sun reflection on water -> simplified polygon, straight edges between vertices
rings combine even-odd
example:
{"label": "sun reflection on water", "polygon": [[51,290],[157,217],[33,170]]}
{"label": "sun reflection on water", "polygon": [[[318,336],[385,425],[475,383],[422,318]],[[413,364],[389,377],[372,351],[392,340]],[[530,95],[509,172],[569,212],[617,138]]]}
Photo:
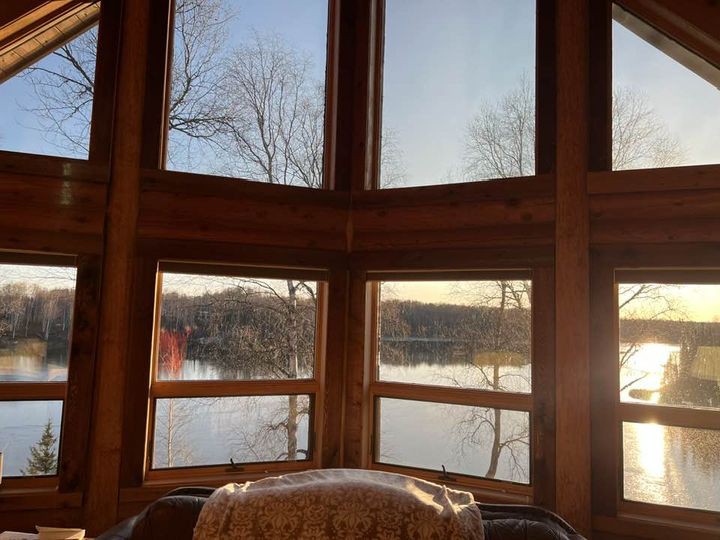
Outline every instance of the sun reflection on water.
{"label": "sun reflection on water", "polygon": [[662,479],[665,475],[665,458],[666,454],[665,441],[665,434],[664,427],[655,423],[646,423],[644,424],[635,424],[634,426],[637,445],[638,462],[646,475],[651,478]]}
{"label": "sun reflection on water", "polygon": [[[662,386],[665,367],[679,350],[679,346],[652,342],[642,344],[628,357],[626,363],[621,368],[620,375],[623,401],[639,401],[653,404],[657,404],[660,396],[658,391]],[[635,398],[629,392],[635,389],[641,389],[649,391],[642,399]],[[627,348],[622,351],[624,355]]]}

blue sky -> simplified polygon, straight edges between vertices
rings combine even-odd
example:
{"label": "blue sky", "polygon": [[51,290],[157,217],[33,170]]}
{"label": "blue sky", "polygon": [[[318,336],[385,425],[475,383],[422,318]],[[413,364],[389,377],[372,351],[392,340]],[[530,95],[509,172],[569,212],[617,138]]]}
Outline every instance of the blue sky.
{"label": "blue sky", "polygon": [[535,3],[530,0],[447,0],[439,10],[436,0],[388,0],[386,17],[383,112],[383,129],[392,131],[397,139],[409,185],[440,183],[448,173],[461,166],[464,149],[463,141],[467,123],[485,102],[492,103],[519,84],[524,75],[533,79],[535,66]]}
{"label": "blue sky", "polygon": [[667,126],[679,138],[685,152],[682,165],[692,165],[720,163],[720,90],[641,39],[618,23],[613,22],[613,77],[615,86],[628,86],[639,90],[645,94],[654,110]]}
{"label": "blue sky", "polygon": [[[484,103],[494,103],[518,85],[522,77],[534,78],[535,6],[532,0],[445,0],[439,10],[437,0],[388,0],[384,84],[383,125],[395,133],[407,177],[407,186],[442,182],[463,165],[465,126]],[[613,27],[614,45],[613,71],[616,84],[633,87],[645,93],[656,112],[681,141],[685,149],[685,164],[720,162],[720,91],[615,23]],[[313,59],[313,77],[323,80],[326,49],[327,3],[323,0],[234,0],[227,4],[236,13],[227,43],[228,49],[240,43],[253,31],[279,34],[287,42]],[[16,77],[0,86],[0,149],[56,155],[70,154],[45,142],[33,128],[38,123],[19,108],[19,103],[32,104],[32,91],[27,82]],[[57,61],[51,56],[41,61],[48,67]]]}

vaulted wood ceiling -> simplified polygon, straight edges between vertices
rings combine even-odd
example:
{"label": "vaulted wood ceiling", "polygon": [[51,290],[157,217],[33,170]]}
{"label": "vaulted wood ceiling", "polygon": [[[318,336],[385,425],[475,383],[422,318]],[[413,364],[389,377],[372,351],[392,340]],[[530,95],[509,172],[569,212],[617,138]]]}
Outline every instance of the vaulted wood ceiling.
{"label": "vaulted wood ceiling", "polygon": [[34,63],[88,29],[98,22],[100,13],[100,2],[79,2],[75,0],[55,0],[57,1],[7,2],[0,6],[0,84]]}

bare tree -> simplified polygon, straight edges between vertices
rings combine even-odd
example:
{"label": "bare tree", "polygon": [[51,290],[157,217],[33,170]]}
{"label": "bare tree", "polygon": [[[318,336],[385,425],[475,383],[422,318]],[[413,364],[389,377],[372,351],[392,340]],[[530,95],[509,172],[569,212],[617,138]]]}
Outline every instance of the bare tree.
{"label": "bare tree", "polygon": [[227,100],[229,122],[225,127],[223,148],[228,152],[217,154],[224,165],[226,173],[276,184],[322,187],[322,164],[324,109],[324,92],[318,91],[316,82],[312,81],[309,73],[311,66],[310,60],[289,47],[280,37],[255,33],[252,38],[238,47],[229,58],[223,90]]}
{"label": "bare tree", "polygon": [[[618,289],[619,296],[618,307],[622,328],[622,320],[636,319],[638,323],[632,336],[628,340],[621,344],[619,362],[621,375],[630,368],[630,362],[643,345],[643,337],[650,332],[655,321],[673,318],[683,318],[683,313],[681,307],[671,294],[669,285],[646,283],[620,285]],[[635,385],[648,376],[648,372],[643,372],[622,384],[620,391],[622,392]]]}
{"label": "bare tree", "polygon": [[[469,121],[466,129],[465,174],[465,180],[475,180],[533,175],[535,171],[535,100],[534,89],[530,81],[523,79],[518,87],[504,96],[496,103],[484,105],[478,114]],[[682,162],[683,151],[678,139],[670,133],[642,93],[630,88],[617,88],[613,93],[612,119],[613,129],[613,168],[618,169],[670,166]]]}
{"label": "bare tree", "polygon": [[[470,380],[471,386],[496,391],[521,391],[530,388],[530,379],[516,369],[505,369],[515,363],[514,356],[519,354],[528,364],[530,359],[530,307],[531,285],[530,281],[511,281],[502,280],[489,283],[483,282],[459,288],[457,293],[473,298],[487,324],[477,325],[474,338],[483,350],[487,360],[473,362],[471,372],[465,372],[463,380],[453,379],[454,385],[466,386]],[[508,424],[503,423],[504,411],[494,408],[471,407],[460,417],[454,419],[454,430],[459,436],[459,450],[462,455],[469,449],[474,452],[479,448],[489,448],[489,464],[484,476],[491,478],[496,477],[501,457],[507,452],[511,473],[523,480],[528,475],[523,458],[529,446],[529,424],[526,419],[511,418]]]}
{"label": "bare tree", "polygon": [[398,142],[397,133],[392,129],[384,128],[381,139],[380,162],[380,177],[379,182],[381,187],[386,188],[390,188],[403,187],[407,179],[407,173],[402,151]]}
{"label": "bare tree", "polygon": [[490,178],[505,178],[530,175],[534,174],[535,152],[535,107],[534,88],[527,79],[523,79],[518,87],[500,99],[498,103],[484,105],[479,113],[468,122],[466,130],[466,158],[465,173],[468,180],[478,180]]}
{"label": "bare tree", "polygon": [[226,0],[178,0],[175,7],[173,60],[169,101],[168,129],[171,135],[168,139],[168,159],[172,168],[189,168],[202,155],[220,147],[220,135],[232,120],[226,105],[225,87],[227,55],[226,42],[229,36],[229,25],[236,14],[227,4]]}
{"label": "bare tree", "polygon": [[75,155],[87,155],[94,88],[94,79],[98,30],[94,28],[62,46],[51,54],[51,62],[29,67],[19,75],[29,82],[33,90],[34,96],[21,105],[22,109],[32,115],[37,121],[37,129],[48,143],[68,151]]}
{"label": "bare tree", "polygon": [[669,130],[651,106],[646,95],[630,87],[614,88],[612,106],[612,128],[613,168],[617,170],[672,166],[681,163],[684,152],[678,139]]}
{"label": "bare tree", "polygon": [[154,467],[174,467],[192,465],[194,458],[193,448],[187,441],[188,431],[194,416],[197,412],[197,408],[193,400],[173,398],[157,400],[154,446]]}
{"label": "bare tree", "polygon": [[[199,151],[219,145],[218,135],[229,121],[222,93],[226,59],[225,46],[229,23],[234,15],[224,0],[177,0],[175,16],[175,41],[169,110],[169,130],[174,133],[170,139],[168,159],[174,167],[186,167]],[[51,61],[29,67],[19,75],[30,83],[33,95],[21,105],[24,111],[31,113],[46,141],[75,155],[87,155],[92,105],[95,87],[94,78],[97,55],[97,29],[93,28],[51,53]]]}

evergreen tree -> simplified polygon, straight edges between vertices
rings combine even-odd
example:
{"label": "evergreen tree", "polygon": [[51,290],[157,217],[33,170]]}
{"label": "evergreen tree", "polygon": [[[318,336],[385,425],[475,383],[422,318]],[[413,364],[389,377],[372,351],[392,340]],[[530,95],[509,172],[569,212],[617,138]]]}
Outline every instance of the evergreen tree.
{"label": "evergreen tree", "polygon": [[52,475],[56,473],[57,469],[57,455],[55,447],[58,438],[54,435],[52,422],[49,418],[39,441],[30,450],[31,455],[27,460],[27,468],[20,471],[24,475],[31,476],[48,475]]}

